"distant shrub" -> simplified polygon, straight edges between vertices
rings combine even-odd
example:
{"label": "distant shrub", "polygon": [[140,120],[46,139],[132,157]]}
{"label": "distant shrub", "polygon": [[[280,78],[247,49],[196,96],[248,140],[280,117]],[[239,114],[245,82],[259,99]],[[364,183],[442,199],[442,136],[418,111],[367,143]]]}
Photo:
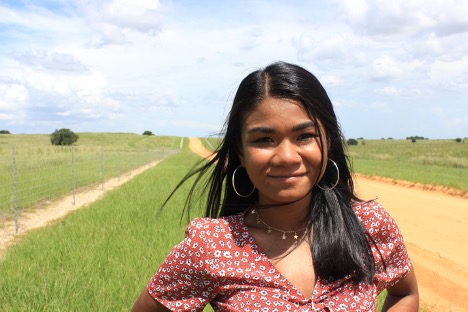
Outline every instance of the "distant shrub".
{"label": "distant shrub", "polygon": [[152,132],[152,131],[147,130],[145,131],[144,131],[142,135],[150,135],[148,136],[154,135]]}
{"label": "distant shrub", "polygon": [[417,142],[416,138],[412,138],[411,141],[412,143],[416,143]]}
{"label": "distant shrub", "polygon": [[351,138],[346,141],[347,145],[358,145],[358,141],[355,139]]}
{"label": "distant shrub", "polygon": [[0,134],[12,134],[7,130],[0,130]]}
{"label": "distant shrub", "polygon": [[462,140],[461,138],[456,138],[455,141],[459,143],[463,141]]}
{"label": "distant shrub", "polygon": [[425,138],[421,136],[409,136],[411,137],[406,137],[407,140],[412,140],[413,143],[413,139],[416,140],[428,140],[428,138]]}
{"label": "distant shrub", "polygon": [[51,143],[54,145],[71,145],[77,141],[79,137],[74,132],[69,129],[68,129],[63,128],[59,130],[55,130],[51,135]]}

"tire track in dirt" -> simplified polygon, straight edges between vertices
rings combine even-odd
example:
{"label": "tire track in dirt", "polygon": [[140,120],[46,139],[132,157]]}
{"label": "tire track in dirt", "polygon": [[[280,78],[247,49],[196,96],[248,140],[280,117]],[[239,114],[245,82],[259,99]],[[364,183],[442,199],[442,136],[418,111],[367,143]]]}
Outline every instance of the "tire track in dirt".
{"label": "tire track in dirt", "polygon": [[[397,222],[404,236],[406,245],[416,271],[419,288],[421,304],[432,312],[443,311],[468,311],[465,306],[468,302],[468,269],[467,265],[468,249],[465,240],[468,236],[468,200],[462,196],[453,196],[441,193],[439,188],[435,187],[430,190],[426,190],[422,187],[411,187],[415,184],[405,183],[398,185],[382,179],[370,178],[357,175],[355,179],[357,193],[364,199],[377,199]],[[191,138],[189,146],[191,151],[203,157],[211,155],[206,149],[199,138]],[[459,192],[454,195],[466,195],[466,192]]]}

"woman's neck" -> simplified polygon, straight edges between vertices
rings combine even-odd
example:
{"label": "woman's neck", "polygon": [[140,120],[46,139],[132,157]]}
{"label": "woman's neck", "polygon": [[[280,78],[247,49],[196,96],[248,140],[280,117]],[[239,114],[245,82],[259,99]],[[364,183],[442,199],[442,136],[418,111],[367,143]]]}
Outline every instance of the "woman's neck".
{"label": "woman's neck", "polygon": [[310,209],[310,198],[304,198],[296,202],[288,204],[266,205],[258,204],[255,208],[259,217],[267,224],[272,227],[286,231],[299,229],[305,227],[307,224],[307,220]]}

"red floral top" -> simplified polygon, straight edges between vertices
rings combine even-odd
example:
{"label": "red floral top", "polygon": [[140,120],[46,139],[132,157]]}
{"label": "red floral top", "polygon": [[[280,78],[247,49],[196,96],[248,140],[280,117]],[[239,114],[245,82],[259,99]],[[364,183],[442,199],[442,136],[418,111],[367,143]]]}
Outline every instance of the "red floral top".
{"label": "red floral top", "polygon": [[209,302],[216,311],[376,311],[376,298],[383,289],[393,285],[410,271],[411,265],[401,234],[395,222],[378,202],[355,202],[353,209],[372,238],[371,246],[376,266],[376,272],[373,284],[353,284],[350,275],[340,280],[330,281],[318,277],[311,298],[307,298],[278,271],[256,244],[244,222],[244,213],[216,219],[200,218],[193,220],[187,228],[185,240],[175,246],[147,286],[149,294],[172,311],[201,311]]}

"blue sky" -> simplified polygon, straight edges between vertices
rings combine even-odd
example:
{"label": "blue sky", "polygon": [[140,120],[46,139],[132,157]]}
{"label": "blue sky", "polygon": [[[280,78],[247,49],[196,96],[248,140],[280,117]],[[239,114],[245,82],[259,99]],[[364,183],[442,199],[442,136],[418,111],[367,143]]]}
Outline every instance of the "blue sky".
{"label": "blue sky", "polygon": [[299,64],[314,73],[321,81],[329,93],[347,138],[403,138],[416,135],[434,139],[468,137],[468,0],[389,0],[241,1],[69,0],[23,1],[0,1],[0,128],[15,133],[52,133],[55,129],[69,128],[76,132],[122,132],[141,133],[147,129],[158,135],[209,136],[220,131],[238,84],[249,72],[278,60]]}

